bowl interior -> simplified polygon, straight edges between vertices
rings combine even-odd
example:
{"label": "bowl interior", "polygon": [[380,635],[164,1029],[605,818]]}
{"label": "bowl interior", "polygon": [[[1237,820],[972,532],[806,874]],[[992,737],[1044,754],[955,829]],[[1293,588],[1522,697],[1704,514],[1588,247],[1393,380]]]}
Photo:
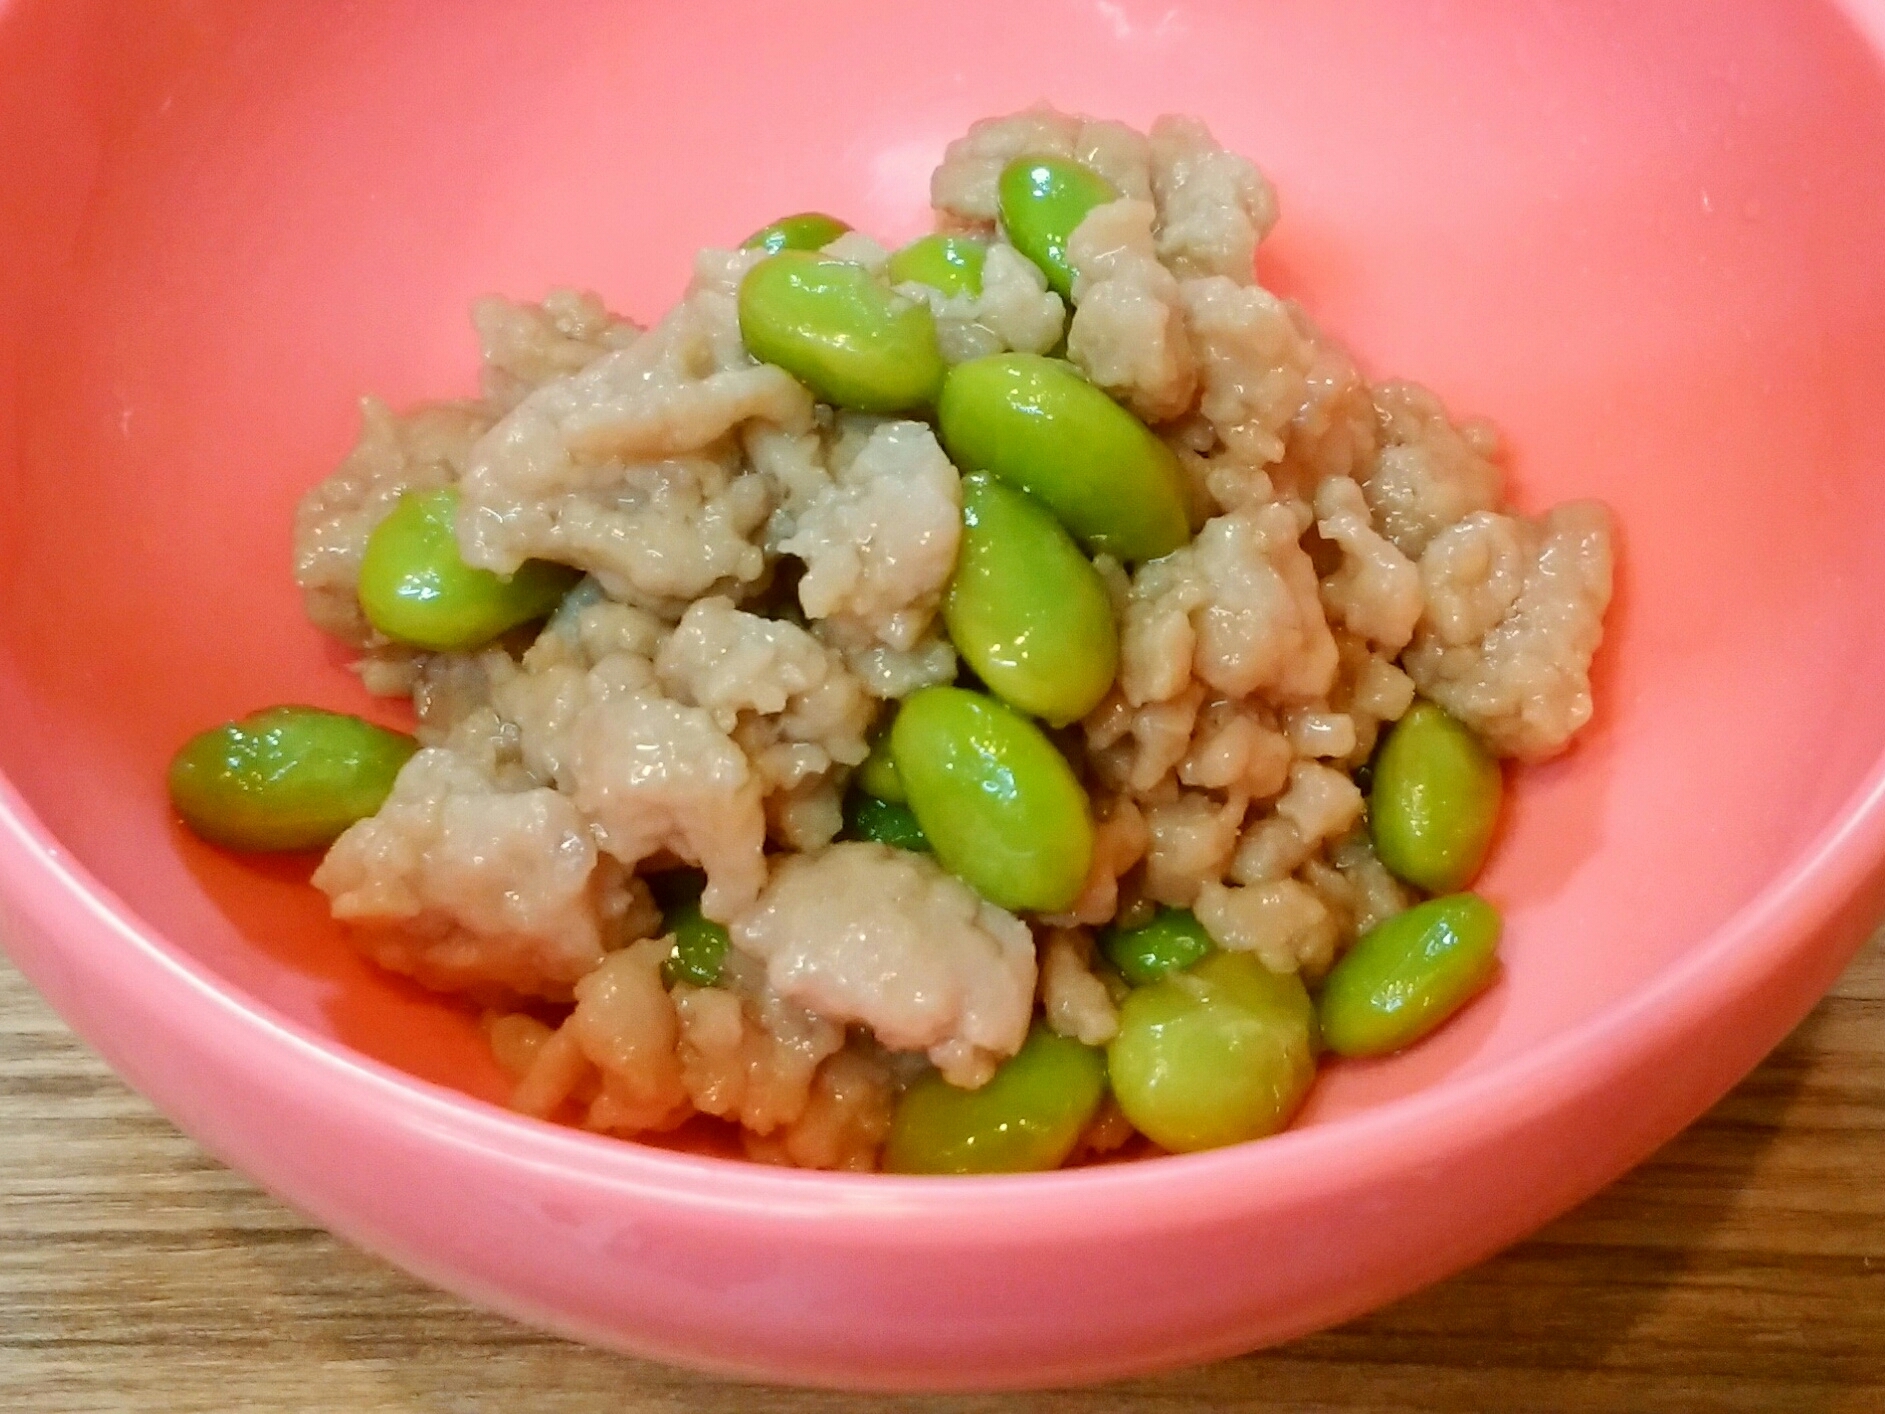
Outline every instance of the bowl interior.
{"label": "bowl interior", "polygon": [[1509,914],[1503,981],[1434,1042],[1392,1062],[1335,1067],[1317,1089],[1311,1123],[1492,1066],[1604,1012],[1697,945],[1832,824],[1885,746],[1885,450],[1873,412],[1885,380],[1885,110],[1875,58],[1838,11],[1776,0],[1696,13],[1684,6],[1256,5],[1206,0],[1028,5],[821,0],[759,25],[749,5],[261,7],[213,0],[162,9],[52,0],[0,6],[0,406],[0,764],[63,845],[129,907],[230,988],[316,1032],[423,1077],[487,1098],[503,1091],[469,1013],[357,961],[294,860],[255,865],[200,846],[171,823],[161,784],[167,756],[193,730],[268,703],[306,701],[383,716],[300,613],[288,566],[291,508],[350,446],[362,391],[399,403],[471,391],[476,352],[464,311],[474,295],[584,285],[645,320],[677,296],[696,246],[730,242],[784,210],[827,208],[890,240],[924,228],[928,170],[973,117],[1045,100],[1142,124],[1161,111],[1191,111],[1272,175],[1285,216],[1260,265],[1381,376],[1411,376],[1504,428],[1520,505],[1593,494],[1614,506],[1624,532],[1620,593],[1597,672],[1597,721],[1569,758],[1517,775],[1509,821],[1484,888]]}

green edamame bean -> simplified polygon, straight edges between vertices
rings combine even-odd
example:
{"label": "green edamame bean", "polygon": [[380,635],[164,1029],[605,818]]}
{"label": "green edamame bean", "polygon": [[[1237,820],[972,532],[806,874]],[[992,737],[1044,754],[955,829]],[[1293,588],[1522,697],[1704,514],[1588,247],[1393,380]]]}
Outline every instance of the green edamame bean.
{"label": "green edamame bean", "polygon": [[1101,577],[1053,515],[1032,498],[982,471],[963,478],[963,531],[957,563],[942,609],[952,643],[981,681],[1004,701],[1057,727],[1080,719],[1106,695],[1117,672],[1119,639],[1109,595]]}
{"label": "green edamame bean", "polygon": [[702,916],[698,899],[678,903],[664,914],[664,928],[675,940],[662,968],[664,980],[669,986],[684,981],[700,988],[718,985],[730,937],[725,927]]}
{"label": "green edamame bean", "polygon": [[1318,1009],[1324,1038],[1329,1048],[1345,1056],[1375,1056],[1399,1050],[1433,1031],[1488,983],[1495,969],[1502,921],[1496,909],[1476,894],[1463,893],[1430,900],[1390,917],[1365,934],[1331,970],[1324,982]]}
{"label": "green edamame bean", "polygon": [[1215,950],[1207,932],[1189,909],[1161,907],[1151,920],[1135,928],[1110,927],[1099,934],[1099,948],[1123,977],[1134,986],[1150,985],[1171,972],[1188,969]]}
{"label": "green edamame bean", "polygon": [[803,212],[781,218],[755,232],[742,243],[742,249],[760,249],[772,255],[785,250],[817,251],[852,229],[847,222],[820,212]]}
{"label": "green edamame bean", "polygon": [[1090,210],[1118,199],[1121,193],[1111,182],[1088,166],[1065,158],[1024,156],[1009,162],[998,178],[998,200],[1002,225],[1014,247],[1040,267],[1052,288],[1064,298],[1071,298],[1073,272],[1065,254],[1068,240]]}
{"label": "green edamame bean", "polygon": [[406,493],[369,536],[362,559],[358,590],[361,606],[373,627],[390,639],[431,651],[459,651],[480,647],[510,629],[549,613],[582,576],[573,568],[541,561],[529,561],[508,578],[466,564],[460,555],[456,533],[457,491],[450,487]]}
{"label": "green edamame bean", "polygon": [[1215,952],[1193,967],[1131,992],[1121,1006],[1118,1032],[1107,1051],[1115,1099],[1134,1126],[1164,1148],[1182,1153],[1264,1137],[1284,1127],[1308,1091],[1316,1070],[1315,1007],[1297,975],[1272,973],[1248,953]]}
{"label": "green edamame bean", "polygon": [[415,739],[354,717],[305,706],[279,706],[200,733],[179,749],[168,770],[168,790],[174,806],[190,830],[213,843],[242,851],[290,851],[325,847],[350,825],[377,812],[384,803],[401,768],[418,748]]}
{"label": "green edamame bean", "polygon": [[898,294],[864,266],[788,249],[757,264],[742,280],[738,300],[741,334],[749,351],[758,359],[778,365],[808,386],[821,401],[858,411],[886,414],[922,409],[936,401],[945,371],[930,307]]}
{"label": "green edamame bean", "polygon": [[1002,908],[1053,913],[1068,909],[1080,892],[1093,856],[1093,830],[1087,798],[1068,763],[1036,725],[987,695],[954,687],[936,686],[920,690],[904,700],[892,731],[892,749],[910,806],[941,864]]}
{"label": "green edamame bean", "polygon": [[1378,856],[1393,874],[1431,893],[1452,893],[1464,888],[1477,875],[1490,849],[1502,798],[1502,774],[1498,763],[1468,728],[1431,701],[1417,701],[1392,729],[1374,761],[1370,797],[1370,830]]}
{"label": "green edamame bean", "polygon": [[988,243],[975,237],[936,233],[919,238],[892,254],[885,273],[892,285],[914,282],[929,286],[951,296],[980,296]]}
{"label": "green edamame bean", "polygon": [[907,798],[900,777],[897,772],[890,741],[890,724],[883,724],[872,738],[869,754],[856,772],[855,781],[860,788],[876,799],[903,804]]}
{"label": "green edamame bean", "polygon": [[952,460],[964,471],[986,470],[1043,502],[1090,552],[1106,552],[1128,562],[1158,558],[1190,539],[1185,497],[1176,455],[1141,422],[1064,362],[1029,354],[1001,354],[963,362],[948,372],[938,406],[940,436]]}
{"label": "green edamame bean", "polygon": [[885,1170],[898,1173],[951,1174],[1042,1171],[1057,1168],[1069,1157],[1104,1096],[1106,1083],[1103,1053],[1036,1024],[1019,1052],[1002,1065],[985,1085],[973,1091],[955,1087],[933,1073],[908,1088],[897,1105],[883,1153]]}
{"label": "green edamame bean", "polygon": [[851,793],[845,804],[845,838],[872,841],[915,852],[930,852],[931,846],[915,816],[906,804],[880,799],[859,790]]}

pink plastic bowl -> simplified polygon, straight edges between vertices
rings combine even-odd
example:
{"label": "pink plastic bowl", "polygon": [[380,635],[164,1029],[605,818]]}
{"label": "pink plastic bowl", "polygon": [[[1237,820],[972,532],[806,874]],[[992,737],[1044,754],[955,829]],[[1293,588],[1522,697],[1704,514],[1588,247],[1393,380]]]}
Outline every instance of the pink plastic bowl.
{"label": "pink plastic bowl", "polygon": [[[474,1300],[583,1339],[694,1365],[800,1381],[891,1387],[1004,1386],[1093,1379],[1232,1353],[1338,1321],[1478,1260],[1596,1190],[1700,1113],[1805,1014],[1878,916],[1885,855],[1885,157],[1880,5],[1209,4],[1207,0],[834,0],[790,6],[614,4],[137,5],[15,0],[0,13],[0,910],[17,964],[106,1058],[213,1152],[342,1235]],[[729,241],[780,212],[820,206],[894,239],[923,226],[928,169],[969,119],[1042,99],[1135,121],[1190,110],[1271,171],[1286,211],[1264,269],[1383,372],[1415,376],[1508,430],[1521,503],[1595,493],[1620,512],[1625,566],[1591,732],[1568,759],[1522,775],[1488,890],[1509,912],[1505,978],[1440,1038],[1399,1060],[1334,1068],[1293,1133],[1228,1151],[1062,1174],[959,1182],[808,1175],[601,1139],[510,1116],[470,1015],[356,961],[296,866],[255,867],[199,846],[172,826],[160,785],[167,754],[193,729],[277,700],[368,706],[336,654],[301,620],[286,561],[292,504],[350,445],[360,390],[404,401],[470,389],[469,299],[575,282],[646,318],[675,297],[696,245]]]}

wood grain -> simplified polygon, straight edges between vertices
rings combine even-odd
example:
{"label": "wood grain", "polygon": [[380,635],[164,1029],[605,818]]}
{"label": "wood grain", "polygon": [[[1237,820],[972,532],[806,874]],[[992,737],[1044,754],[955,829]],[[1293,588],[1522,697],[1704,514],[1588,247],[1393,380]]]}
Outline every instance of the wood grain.
{"label": "wood grain", "polygon": [[1343,1328],[1276,1350],[1184,1373],[1088,1390],[1001,1397],[873,1398],[741,1387],[571,1346],[475,1311],[337,1243],[205,1157],[86,1052],[12,971],[0,965],[0,1410],[194,1413],[198,1411],[449,1411],[453,1414],[775,1410],[791,1414],[988,1414],[1009,1410],[1056,1414],[1179,1414],[1208,1410],[1344,1411],[1885,1410],[1885,932],[1809,1019],[1742,1087],[1644,1167],[1528,1243],[1448,1283]]}

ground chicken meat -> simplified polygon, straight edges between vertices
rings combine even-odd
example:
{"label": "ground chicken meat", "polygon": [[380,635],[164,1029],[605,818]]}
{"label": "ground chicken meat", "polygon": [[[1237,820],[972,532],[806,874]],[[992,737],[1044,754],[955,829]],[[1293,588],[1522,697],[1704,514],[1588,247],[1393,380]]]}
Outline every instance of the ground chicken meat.
{"label": "ground chicken meat", "polygon": [[[594,485],[622,464],[684,454],[706,448],[746,421],[759,420],[790,429],[808,426],[812,413],[811,395],[779,368],[754,361],[741,343],[735,293],[700,284],[654,328],[620,350],[593,361],[577,373],[544,384],[502,419],[476,450],[465,481],[468,499],[496,506],[517,495],[543,496]],[[512,555],[492,545],[477,561],[499,571],[513,568]],[[481,535],[465,535],[469,552],[484,544]]]}
{"label": "ground chicken meat", "polygon": [[1293,878],[1242,887],[1206,881],[1195,902],[1195,915],[1215,943],[1226,950],[1253,953],[1270,970],[1281,973],[1304,971],[1314,975],[1326,970],[1333,957],[1339,931],[1335,916],[1314,889]]}
{"label": "ground chicken meat", "polygon": [[493,674],[508,675],[511,665],[509,656],[499,649],[475,653],[445,653],[424,655],[415,660],[416,671],[410,692],[417,721],[415,735],[425,746],[443,745],[473,713],[491,706]]}
{"label": "ground chicken meat", "polygon": [[1187,755],[1204,693],[1203,687],[1193,684],[1171,698],[1135,707],[1116,689],[1084,720],[1083,726],[1091,763],[1100,780],[1113,788],[1149,795]]}
{"label": "ground chicken meat", "polygon": [[805,1107],[796,1120],[763,1136],[743,1130],[746,1156],[758,1161],[813,1169],[867,1172],[876,1168],[878,1152],[890,1128],[897,1092],[891,1068],[877,1049],[854,1044],[829,1057],[817,1070]]}
{"label": "ground chicken meat", "polygon": [[598,871],[596,849],[574,804],[554,789],[502,790],[484,768],[454,750],[436,746],[419,751],[402,769],[389,798],[377,814],[353,825],[335,842],[312,879],[329,896],[335,917],[356,927],[353,936],[374,961],[435,988],[480,993],[503,992],[559,998],[603,959],[606,878]]}
{"label": "ground chicken meat", "polygon": [[1178,779],[1186,786],[1211,790],[1240,791],[1254,798],[1270,797],[1284,788],[1294,751],[1290,738],[1278,731],[1265,708],[1229,699],[1209,703],[1198,716],[1184,756],[1178,766]]}
{"label": "ground chicken meat", "polygon": [[[694,1112],[678,1047],[682,1027],[672,1000],[663,986],[661,968],[668,950],[663,939],[641,941],[615,956],[577,984],[577,1006],[564,1027],[600,1078],[600,1090],[589,1104],[584,1123],[591,1129],[622,1134],[671,1129]],[[539,1056],[540,1066],[549,1050]]]}
{"label": "ground chicken meat", "polygon": [[543,1047],[555,1033],[555,1029],[528,1013],[488,1010],[481,1017],[481,1026],[491,1047],[493,1059],[513,1082],[521,1080],[533,1067]]}
{"label": "ground chicken meat", "polygon": [[842,843],[816,855],[782,860],[758,902],[729,925],[735,945],[765,962],[777,993],[831,1019],[866,1024],[883,1044],[895,1050],[923,1050],[951,1082],[971,1087],[985,1082],[997,1062],[1018,1050],[1025,1036],[1035,988],[1035,954],[1028,927],[945,872],[928,857],[869,843]]}
{"label": "ground chicken meat", "polygon": [[1273,811],[1249,826],[1239,840],[1227,871],[1230,878],[1245,886],[1279,881],[1295,873],[1328,841],[1345,835],[1361,817],[1365,800],[1349,775],[1314,762],[1298,761],[1290,767],[1288,788],[1275,803]]}
{"label": "ground chicken meat", "polygon": [[595,828],[600,846],[631,867],[664,850],[704,869],[709,877],[701,908],[709,917],[725,921],[755,897],[763,880],[764,816],[760,788],[742,751],[715,727],[708,714],[646,690],[600,697],[570,725],[569,796]]}
{"label": "ground chicken meat", "polygon": [[1159,903],[1182,907],[1191,906],[1203,881],[1221,878],[1233,857],[1248,799],[1240,795],[1221,802],[1211,795],[1184,791],[1171,800],[1150,804],[1144,813],[1149,836],[1144,883],[1145,894]]}
{"label": "ground chicken meat", "polygon": [[1347,774],[1312,761],[1299,761],[1290,768],[1288,788],[1275,804],[1277,814],[1291,823],[1305,840],[1317,842],[1344,834],[1360,817],[1364,807],[1361,791]]}
{"label": "ground chicken meat", "polygon": [[459,522],[460,546],[468,563],[508,575],[529,558],[553,559],[590,570],[615,597],[651,605],[692,599],[721,583],[751,583],[765,571],[764,554],[754,538],[774,506],[771,480],[747,474],[723,446],[727,434],[754,419],[792,430],[811,425],[811,395],[779,368],[754,363],[741,344],[734,295],[698,287],[661,323],[630,345],[531,392],[477,443],[463,478]]}
{"label": "ground chicken meat", "polygon": [[1005,242],[994,242],[987,248],[979,292],[952,295],[916,281],[897,286],[906,297],[928,303],[936,319],[939,345],[946,363],[953,364],[1008,351],[1046,355],[1062,340],[1067,310],[1059,295],[1050,290],[1043,271]]}
{"label": "ground chicken meat", "polygon": [[1213,276],[1181,282],[1180,292],[1201,375],[1201,411],[1226,454],[1240,465],[1263,466],[1283,459],[1287,437],[1310,401],[1309,373],[1312,351],[1300,336],[1288,305],[1257,285]]}
{"label": "ground chicken meat", "polygon": [[1067,357],[1096,384],[1153,424],[1176,418],[1191,406],[1197,387],[1197,365],[1186,329],[1184,305],[1177,281],[1155,255],[1152,229],[1155,213],[1150,202],[1123,199],[1094,208],[1068,238],[1067,258],[1074,271],[1074,315],[1067,331]]}
{"label": "ground chicken meat", "polygon": [[778,739],[819,748],[823,758],[814,770],[831,764],[858,765],[868,752],[866,737],[876,707],[838,655],[798,625],[740,611],[724,598],[698,599],[659,648],[654,665],[666,693],[707,710],[722,731],[732,733],[743,713],[775,718]]}
{"label": "ground chicken meat", "polygon": [[1089,1046],[1101,1046],[1111,1040],[1118,1031],[1118,1011],[1108,990],[1093,969],[1093,945],[1091,936],[1081,929],[1057,928],[1050,932],[1042,952],[1040,986],[1044,1014],[1051,1030]]}
{"label": "ground chicken meat", "polygon": [[1326,901],[1338,894],[1346,911],[1349,937],[1359,936],[1413,904],[1416,896],[1387,870],[1375,854],[1368,830],[1359,827],[1327,850],[1328,861],[1339,883],[1339,888],[1320,878],[1315,885]]}
{"label": "ground chicken meat", "polygon": [[572,662],[587,670],[610,656],[625,654],[653,660],[670,627],[652,613],[605,598],[599,585],[592,579],[584,582],[565,597],[524,659],[525,669],[535,671],[559,662]]}
{"label": "ground chicken meat", "polygon": [[[768,838],[788,850],[815,851],[831,843],[843,827],[843,780],[838,772],[807,777],[770,793],[765,800]],[[770,762],[769,756],[759,762],[763,770]]]}
{"label": "ground chicken meat", "polygon": [[[890,252],[884,245],[862,232],[852,230],[845,231],[821,248],[824,254],[833,259],[860,265],[880,274],[890,257]],[[742,256],[735,252],[735,260],[743,260]],[[744,266],[739,266],[740,273],[744,274]]]}
{"label": "ground chicken meat", "polygon": [[955,563],[961,533],[959,476],[926,425],[906,421],[877,424],[860,450],[798,517],[796,533],[779,545],[780,552],[800,557],[807,565],[797,590],[805,615],[814,620],[837,620],[851,642],[873,641],[903,653],[915,648],[930,625]]}
{"label": "ground chicken meat", "polygon": [[1374,530],[1361,486],[1346,477],[1331,477],[1316,488],[1315,499],[1318,532],[1342,550],[1341,566],[1322,581],[1322,597],[1330,612],[1353,632],[1397,654],[1411,638],[1423,608],[1422,573],[1395,545]]}
{"label": "ground chicken meat", "polygon": [[1359,477],[1373,460],[1378,440],[1377,413],[1371,390],[1344,349],[1322,333],[1293,301],[1287,307],[1307,358],[1303,401],[1292,419],[1283,459],[1272,471],[1276,485],[1308,497],[1322,480],[1332,476]]}
{"label": "ground chicken meat", "polygon": [[1396,721],[1412,706],[1415,688],[1411,678],[1399,667],[1382,656],[1369,655],[1350,688],[1348,695],[1350,713],[1361,713],[1379,721]]}
{"label": "ground chicken meat", "polygon": [[1297,755],[1301,757],[1339,759],[1352,755],[1357,748],[1358,734],[1355,719],[1348,714],[1316,708],[1291,708],[1283,713],[1284,735]]}
{"label": "ground chicken meat", "polygon": [[1524,586],[1537,541],[1522,519],[1479,511],[1437,534],[1424,551],[1417,571],[1427,598],[1426,625],[1435,639],[1455,647],[1482,638],[1506,618]]}
{"label": "ground chicken meat", "polygon": [[739,433],[741,447],[752,470],[771,484],[774,508],[767,525],[763,548],[768,555],[777,555],[779,541],[792,533],[795,516],[830,486],[831,475],[827,465],[828,445],[841,427],[863,416],[854,414],[840,415],[820,406],[809,428],[791,431],[762,422],[747,423]]}
{"label": "ground chicken meat", "polygon": [[472,321],[479,337],[483,361],[481,384],[487,406],[495,413],[508,412],[530,392],[548,382],[579,372],[604,354],[628,347],[641,334],[638,326],[611,314],[595,294],[567,289],[553,290],[540,305],[521,304],[495,297],[477,300],[472,309]]}
{"label": "ground chicken meat", "polygon": [[1374,392],[1380,447],[1361,482],[1379,530],[1408,557],[1418,558],[1435,535],[1475,512],[1496,508],[1503,478],[1489,457],[1492,441],[1482,425],[1455,428],[1439,400],[1431,392],[1409,382],[1378,387]]}
{"label": "ground chicken meat", "polygon": [[1300,527],[1288,506],[1272,504],[1211,519],[1191,544],[1142,567],[1135,576],[1122,631],[1121,685],[1128,702],[1160,701],[1181,693],[1192,676],[1233,697],[1261,692],[1277,701],[1310,701],[1328,694],[1337,668],[1337,651],[1321,608],[1313,564],[1298,543]]}
{"label": "ground chicken meat", "polygon": [[766,1134],[803,1116],[819,1065],[844,1045],[844,1028],[778,996],[767,983],[764,966],[732,953],[724,962],[719,986],[704,988],[678,983],[671,995],[680,1026],[679,1051],[683,1081],[694,1107],[702,1113],[733,1119],[755,1134]]}
{"label": "ground chicken meat", "polygon": [[1226,875],[1237,884],[1252,885],[1276,881],[1289,877],[1305,864],[1316,851],[1318,841],[1306,837],[1291,819],[1279,814],[1268,814],[1248,826],[1239,840]]}
{"label": "ground chicken meat", "polygon": [[1159,213],[1158,255],[1178,277],[1222,276],[1242,284],[1253,283],[1256,247],[1277,222],[1279,211],[1274,189],[1255,165],[1239,155],[1222,150],[1203,123],[1193,118],[1166,115],[1155,122],[1150,132],[1151,182]]}
{"label": "ground chicken meat", "polygon": [[706,870],[708,881],[701,907],[708,916],[723,921],[752,902],[765,877],[763,784],[745,753],[705,709],[665,696],[647,659],[618,652],[586,672],[569,662],[513,678],[495,691],[499,708],[520,725],[523,759],[549,775],[590,826],[598,846],[630,868],[663,853]]}
{"label": "ground chicken meat", "polygon": [[459,519],[461,539],[468,525],[482,526],[477,543],[494,558],[500,544],[506,557],[555,559],[588,570],[617,598],[676,619],[692,599],[706,593],[744,594],[756,587],[767,567],[757,539],[774,507],[772,486],[765,478],[745,474],[727,461],[699,455],[611,469],[606,485],[588,492],[518,500],[514,510],[495,510],[489,498],[471,508],[474,517],[495,513],[503,521]]}
{"label": "ground chicken meat", "polygon": [[[1497,753],[1532,762],[1560,752],[1591,715],[1590,663],[1602,639],[1604,613],[1612,593],[1613,553],[1610,515],[1602,505],[1589,501],[1564,504],[1535,520],[1490,515],[1457,525],[1454,533],[1434,539],[1420,562],[1430,601],[1442,606],[1442,623],[1424,623],[1403,661],[1420,690],[1472,728]],[[1516,545],[1524,560],[1518,591],[1510,594],[1509,552]],[[1455,639],[1491,621],[1477,636]]]}
{"label": "ground chicken meat", "polygon": [[872,695],[881,699],[900,699],[923,687],[953,683],[958,673],[958,661],[953,645],[934,628],[906,652],[874,642],[859,643],[852,639],[841,624],[828,620],[814,624],[814,630],[822,640],[842,653],[848,666]]}

